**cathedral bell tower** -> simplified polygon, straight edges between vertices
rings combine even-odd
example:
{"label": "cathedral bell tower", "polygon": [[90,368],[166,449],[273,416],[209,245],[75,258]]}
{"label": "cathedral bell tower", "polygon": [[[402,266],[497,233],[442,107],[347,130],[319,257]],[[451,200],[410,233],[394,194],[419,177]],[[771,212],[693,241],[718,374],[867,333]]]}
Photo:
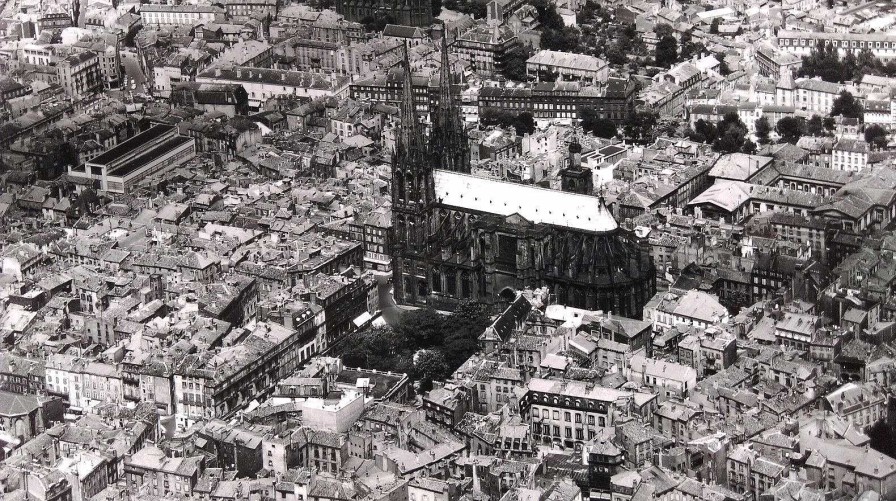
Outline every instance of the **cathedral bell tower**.
{"label": "cathedral bell tower", "polygon": [[439,82],[439,100],[432,120],[433,124],[430,139],[430,154],[432,165],[440,169],[458,172],[467,173],[471,172],[469,142],[464,128],[460,112],[456,105],[452,85],[453,81],[450,63],[448,56],[447,29],[443,27],[441,41],[441,64]]}
{"label": "cathedral bell tower", "polygon": [[568,157],[566,161],[566,165],[560,172],[562,191],[570,192],[588,195],[592,194],[593,188],[592,170],[581,165],[581,157],[582,147],[578,139],[578,133],[574,131],[568,147]]}
{"label": "cathedral bell tower", "polygon": [[393,278],[396,299],[410,302],[416,297],[426,297],[428,293],[426,282],[427,271],[425,265],[428,252],[432,210],[435,199],[433,168],[417,115],[412,75],[405,44],[403,64],[404,76],[400,122],[392,164],[392,169],[393,251]]}

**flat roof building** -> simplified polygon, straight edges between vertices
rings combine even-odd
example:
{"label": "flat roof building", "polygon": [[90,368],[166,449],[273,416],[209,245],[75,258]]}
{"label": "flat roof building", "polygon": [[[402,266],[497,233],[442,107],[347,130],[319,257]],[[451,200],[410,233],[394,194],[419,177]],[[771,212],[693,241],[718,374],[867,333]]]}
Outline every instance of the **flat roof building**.
{"label": "flat roof building", "polygon": [[110,149],[87,162],[82,170],[71,168],[69,172],[73,176],[91,179],[98,182],[100,190],[116,193],[127,193],[136,185],[150,176],[164,172],[182,164],[196,155],[195,141],[191,138],[178,135],[176,126],[159,124]]}

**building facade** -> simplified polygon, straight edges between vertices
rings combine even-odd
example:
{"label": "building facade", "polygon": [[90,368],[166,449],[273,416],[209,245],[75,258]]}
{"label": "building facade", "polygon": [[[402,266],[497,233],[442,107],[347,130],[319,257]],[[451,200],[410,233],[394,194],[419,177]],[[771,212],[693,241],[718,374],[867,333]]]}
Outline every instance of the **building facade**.
{"label": "building facade", "polygon": [[103,90],[103,80],[100,65],[100,58],[95,52],[85,51],[70,56],[58,62],[57,67],[58,82],[63,88],[68,96],[74,100],[78,101],[89,98]]}

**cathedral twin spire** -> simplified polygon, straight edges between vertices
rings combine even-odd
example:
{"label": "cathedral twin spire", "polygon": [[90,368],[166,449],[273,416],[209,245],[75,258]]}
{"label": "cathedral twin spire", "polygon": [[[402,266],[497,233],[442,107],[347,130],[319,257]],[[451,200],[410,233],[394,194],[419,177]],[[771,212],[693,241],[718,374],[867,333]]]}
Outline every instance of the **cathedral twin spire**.
{"label": "cathedral twin spire", "polygon": [[418,122],[411,70],[409,61],[407,45],[404,45],[402,67],[404,74],[402,93],[402,103],[400,109],[400,127],[396,147],[397,161],[407,167],[420,162],[425,148],[422,131]]}
{"label": "cathedral twin spire", "polygon": [[406,44],[403,50],[403,63],[404,77],[402,93],[401,124],[397,147],[397,160],[404,165],[406,170],[410,167],[419,167],[419,163],[426,162],[429,168],[435,168],[460,172],[470,172],[469,145],[458,108],[455,103],[452,87],[452,78],[447,45],[447,32],[443,32],[441,43],[441,62],[438,101],[437,105],[431,113],[433,123],[427,146],[417,117],[412,75]]}
{"label": "cathedral twin spire", "polygon": [[452,83],[451,67],[448,56],[447,30],[444,30],[441,39],[441,63],[439,84],[440,88],[438,105],[434,119],[430,143],[432,162],[442,169],[458,172],[470,172],[470,160],[468,140],[461,120],[461,116],[455,104]]}

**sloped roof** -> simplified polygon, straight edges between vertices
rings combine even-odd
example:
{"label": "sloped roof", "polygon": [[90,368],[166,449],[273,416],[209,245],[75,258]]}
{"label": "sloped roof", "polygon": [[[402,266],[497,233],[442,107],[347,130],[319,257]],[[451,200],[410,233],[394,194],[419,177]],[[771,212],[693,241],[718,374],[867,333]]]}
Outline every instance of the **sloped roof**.
{"label": "sloped roof", "polygon": [[435,195],[441,204],[504,216],[518,214],[529,221],[596,232],[608,232],[616,230],[618,226],[615,220],[600,198],[490,179],[441,170],[434,170]]}

